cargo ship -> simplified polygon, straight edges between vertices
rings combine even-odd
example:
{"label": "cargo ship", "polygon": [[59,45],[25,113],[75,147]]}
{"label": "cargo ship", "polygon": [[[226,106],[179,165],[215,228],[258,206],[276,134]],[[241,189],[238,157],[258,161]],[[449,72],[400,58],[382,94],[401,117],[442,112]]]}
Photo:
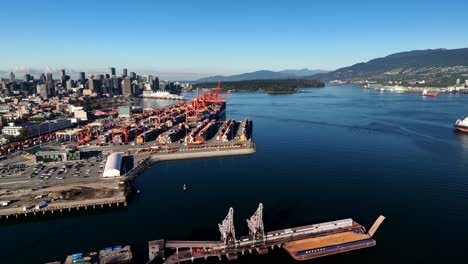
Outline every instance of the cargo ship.
{"label": "cargo ship", "polygon": [[172,94],[166,91],[150,91],[146,90],[142,93],[141,97],[144,98],[164,99],[171,100],[184,100],[184,97],[180,95]]}
{"label": "cargo ship", "polygon": [[224,102],[217,102],[208,106],[206,112],[204,116],[205,118],[210,120],[212,119],[223,120],[225,115],[226,103]]}
{"label": "cargo ship", "polygon": [[365,248],[376,246],[376,242],[372,237],[385,218],[384,216],[379,216],[379,217],[368,232],[367,232],[363,226],[351,219],[350,218],[351,224],[321,232],[314,236],[303,239],[285,243],[283,247],[295,260],[302,261],[340,253]]}
{"label": "cargo ship", "polygon": [[454,125],[455,129],[462,132],[467,133],[468,133],[468,117],[464,117],[461,119],[457,119]]}

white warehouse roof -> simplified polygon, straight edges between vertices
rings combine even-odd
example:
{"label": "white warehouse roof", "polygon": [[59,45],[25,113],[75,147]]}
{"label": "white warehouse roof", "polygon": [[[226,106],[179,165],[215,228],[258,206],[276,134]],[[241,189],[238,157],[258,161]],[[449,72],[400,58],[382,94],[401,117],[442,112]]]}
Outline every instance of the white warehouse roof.
{"label": "white warehouse roof", "polygon": [[120,172],[123,154],[122,156],[122,153],[113,153],[108,156],[103,174],[103,177],[118,177],[120,176]]}

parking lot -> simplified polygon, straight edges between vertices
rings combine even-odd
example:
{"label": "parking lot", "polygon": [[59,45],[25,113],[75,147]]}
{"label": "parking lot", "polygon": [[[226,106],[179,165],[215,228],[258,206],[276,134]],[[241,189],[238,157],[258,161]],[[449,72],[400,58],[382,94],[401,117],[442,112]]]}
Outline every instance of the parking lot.
{"label": "parking lot", "polygon": [[107,155],[100,153],[95,156],[88,157],[84,159],[75,161],[55,162],[39,163],[35,164],[28,162],[17,164],[4,165],[0,166],[0,189],[8,188],[9,190],[23,188],[33,188],[34,186],[53,185],[64,183],[74,183],[84,181],[94,181],[101,178],[105,166]]}

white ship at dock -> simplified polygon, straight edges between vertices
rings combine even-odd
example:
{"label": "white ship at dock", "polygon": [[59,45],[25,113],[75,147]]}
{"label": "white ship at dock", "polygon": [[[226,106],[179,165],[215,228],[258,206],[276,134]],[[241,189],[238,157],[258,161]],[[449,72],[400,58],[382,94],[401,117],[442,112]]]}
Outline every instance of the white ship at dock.
{"label": "white ship at dock", "polygon": [[140,96],[143,98],[165,99],[172,100],[184,100],[184,96],[173,94],[170,93],[164,90],[153,91],[151,90],[144,90],[142,95]]}

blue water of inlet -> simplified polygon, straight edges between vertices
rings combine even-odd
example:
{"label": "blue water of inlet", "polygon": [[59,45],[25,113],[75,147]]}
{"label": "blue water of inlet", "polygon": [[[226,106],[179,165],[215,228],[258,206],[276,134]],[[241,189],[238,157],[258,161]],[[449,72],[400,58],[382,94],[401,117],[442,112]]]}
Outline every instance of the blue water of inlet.
{"label": "blue water of inlet", "polygon": [[[136,263],[143,263],[148,259],[147,241],[156,239],[185,240],[220,240],[217,224],[222,221],[230,207],[234,207],[236,235],[248,235],[246,220],[253,213],[260,202],[264,203],[264,221],[266,231],[351,217],[368,228],[381,213],[387,217],[376,234],[377,247],[307,261],[303,263],[465,263],[468,246],[468,229],[464,228],[468,220],[468,135],[453,132],[453,122],[468,113],[468,95],[442,94],[435,98],[426,98],[417,94],[399,93],[382,93],[348,85],[328,85],[324,88],[303,88],[301,93],[281,95],[251,92],[237,92],[228,97],[227,118],[240,120],[246,118],[253,119],[257,153],[246,156],[180,161],[156,164],[141,175],[135,184],[140,193],[132,198],[126,208],[90,212],[60,217],[51,217],[0,225],[0,263],[39,263],[64,259],[66,255],[79,252],[87,252],[117,245],[132,245]],[[283,249],[275,249],[267,255],[249,254],[240,257],[236,263],[296,263]],[[162,106],[166,103],[156,100],[146,99],[140,104],[145,107]],[[220,263],[216,258],[207,263]]]}

